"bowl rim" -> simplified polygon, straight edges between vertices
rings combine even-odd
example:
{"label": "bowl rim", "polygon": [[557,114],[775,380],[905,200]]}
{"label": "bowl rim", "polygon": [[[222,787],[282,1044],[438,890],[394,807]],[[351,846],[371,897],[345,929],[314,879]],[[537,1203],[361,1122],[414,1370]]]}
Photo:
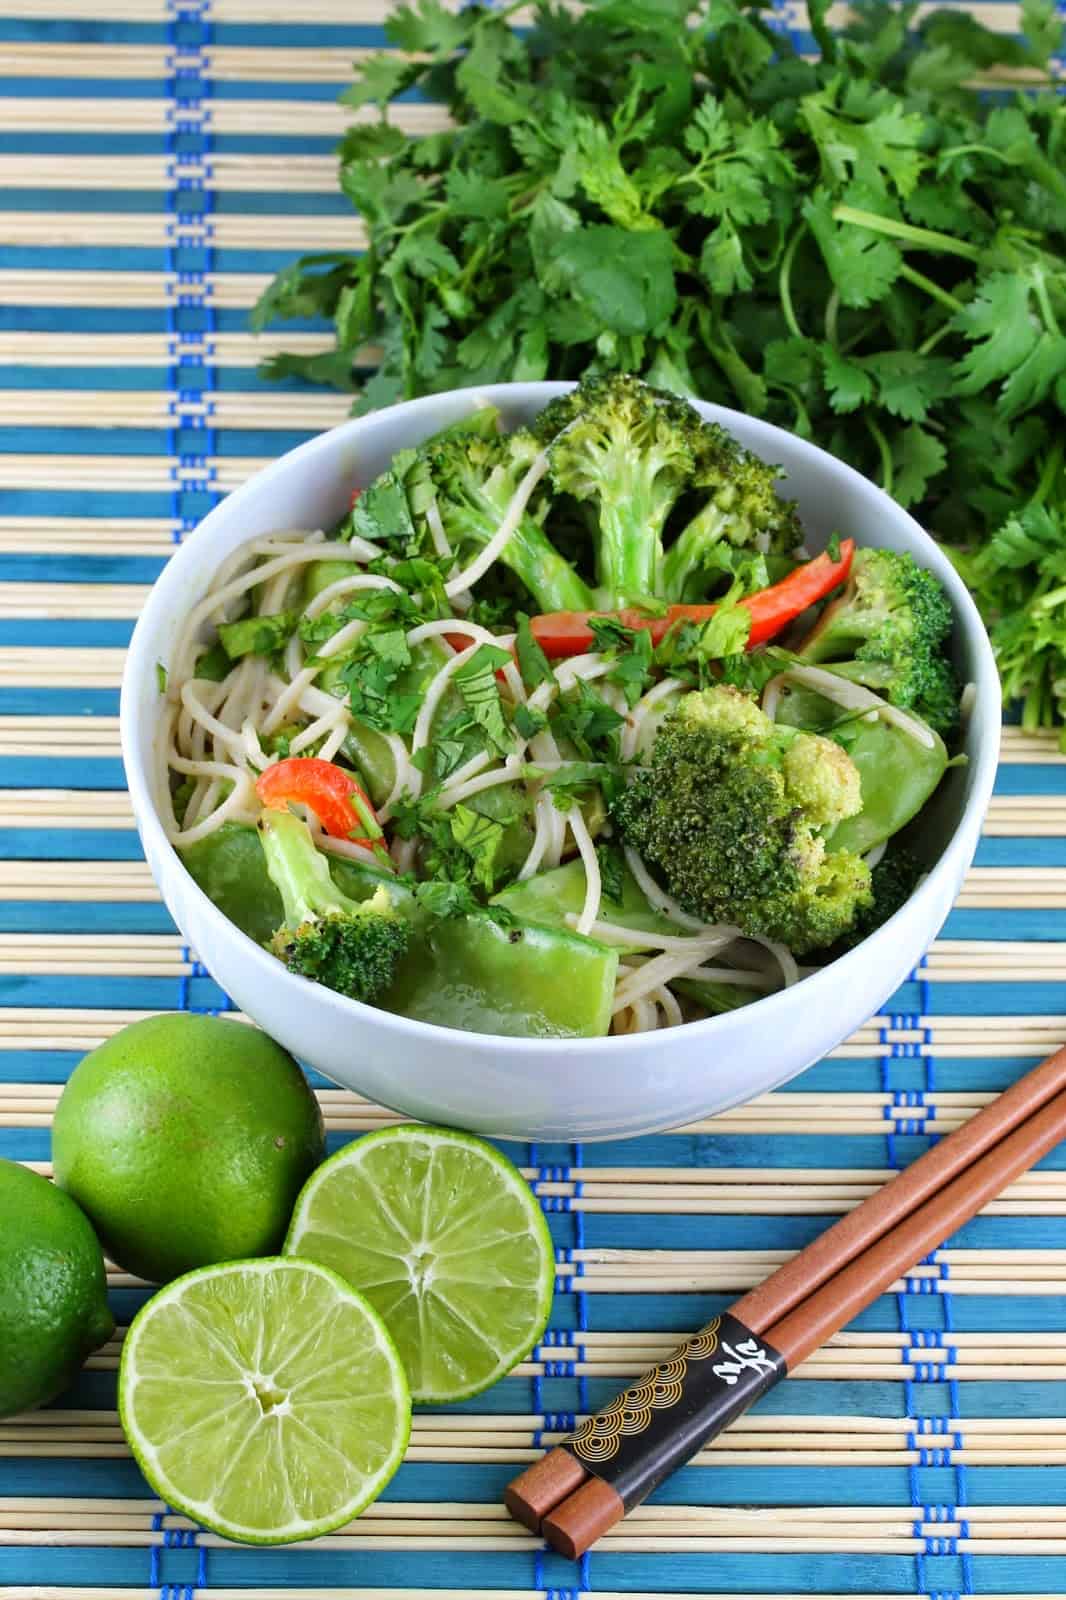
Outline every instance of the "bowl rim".
{"label": "bowl rim", "polygon": [[[137,701],[142,674],[155,675],[153,637],[160,614],[172,608],[188,609],[186,577],[193,574],[216,526],[239,514],[243,503],[278,477],[332,449],[334,442],[394,414],[411,420],[439,405],[443,395],[431,394],[347,420],[280,455],[212,508],[175,550],[149,591],[128,647],[120,694],[120,741],[128,790],[148,861],[161,853],[184,874],[186,886],[223,939],[236,938],[265,982],[290,986],[294,1007],[314,1000],[349,1022],[368,1022],[414,1041],[462,1043],[479,1053],[501,1051],[539,1059],[567,1045],[579,1046],[587,1066],[604,1064],[645,1048],[661,1031],[626,1035],[532,1037],[474,1032],[410,1018],[350,998],[292,973],[225,916],[192,877],[162,825],[153,799],[149,771],[139,757]],[[934,918],[942,880],[970,862],[992,791],[998,763],[1001,714],[999,679],[987,632],[966,586],[934,540],[910,514],[863,474],[817,445],[761,419],[713,403],[697,401],[701,409],[730,430],[737,422],[764,435],[768,446],[779,436],[813,456],[817,467],[830,478],[873,496],[888,515],[904,521],[921,549],[923,563],[934,571],[949,593],[955,622],[976,654],[975,691],[970,727],[975,744],[970,794],[947,845],[916,890],[893,916],[849,951],[801,980],[808,1004],[830,1003],[840,981],[880,954],[889,968],[899,919],[920,913],[924,921]],[[446,392],[493,404],[511,398],[545,403],[576,385],[570,382],[545,381],[471,386]],[[743,1012],[770,1029],[795,1003],[796,984],[753,1001]],[[699,1019],[682,1025],[685,1039],[708,1041],[736,1012]],[[165,906],[170,910],[163,884],[158,884]]]}

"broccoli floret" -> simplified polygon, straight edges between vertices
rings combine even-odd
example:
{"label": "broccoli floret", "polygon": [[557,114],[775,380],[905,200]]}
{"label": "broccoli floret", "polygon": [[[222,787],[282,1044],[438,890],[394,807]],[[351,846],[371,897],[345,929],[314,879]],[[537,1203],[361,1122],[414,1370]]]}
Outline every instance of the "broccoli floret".
{"label": "broccoli floret", "polygon": [[859,811],[861,804],[859,773],[845,752],[822,737],[771,723],[753,700],[727,685],[685,695],[657,732],[649,760],[615,802],[611,812],[622,836],[644,856],[685,910],[710,922],[733,923],[745,933],[783,940],[797,953],[831,946],[852,926],[859,911],[871,902],[870,872],[862,858],[849,851],[827,853],[821,830]]}
{"label": "broccoli floret", "polygon": [[537,440],[547,441],[552,480],[557,490],[595,507],[597,527],[595,537],[599,605],[606,609],[616,609],[660,594],[664,526],[673,507],[690,480],[694,468],[693,439],[702,424],[694,409],[678,397],[667,395],[626,374],[586,379],[575,392],[553,403],[535,424]]}
{"label": "broccoli floret", "polygon": [[906,847],[892,842],[872,872],[872,903],[860,910],[851,929],[839,942],[832,955],[841,954],[852,948],[874,932],[903,906],[913,893],[927,869]]}
{"label": "broccoli floret", "polygon": [[[425,449],[412,477],[410,493],[413,510],[424,513],[433,500],[451,546],[468,559],[474,547],[486,545],[497,532],[523,478],[541,450],[539,443],[527,429],[504,437],[482,437],[470,434],[452,435]],[[531,593],[539,609],[546,611],[591,609],[595,601],[591,591],[568,561],[555,549],[533,510],[527,508],[499,557]]]}
{"label": "broccoli floret", "polygon": [[774,488],[778,470],[744,449],[730,434],[716,424],[701,422],[693,438],[694,467],[691,485],[703,502],[666,552],[663,564],[663,594],[674,602],[703,599],[710,578],[730,568],[733,551],[742,549],[763,554],[790,555],[802,543],[803,533],[795,503],[781,499]]}
{"label": "broccoli floret", "polygon": [[388,988],[409,945],[410,927],[397,910],[386,886],[382,884],[368,900],[358,903],[342,893],[331,880],[327,858],[317,849],[307,824],[291,811],[267,810],[260,819],[259,832],[269,875],[283,897],[284,923],[274,934],[270,948],[292,971],[360,1001],[372,1002]]}
{"label": "broccoli floret", "polygon": [[942,585],[933,574],[919,567],[909,554],[867,548],[856,553],[849,583],[842,596],[829,605],[798,652],[802,660],[811,663],[831,662],[834,672],[884,695],[892,704],[909,710],[942,735],[950,734],[959,722],[959,683],[943,648],[952,626],[952,609]]}

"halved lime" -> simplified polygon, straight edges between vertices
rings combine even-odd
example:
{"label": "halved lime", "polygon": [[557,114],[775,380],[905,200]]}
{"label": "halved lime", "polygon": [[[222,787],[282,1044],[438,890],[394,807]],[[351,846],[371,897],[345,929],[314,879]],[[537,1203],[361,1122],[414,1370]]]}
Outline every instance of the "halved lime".
{"label": "halved lime", "polygon": [[542,1334],[550,1313],[554,1272],[553,1246],[541,1209],[518,1170],[489,1144],[473,1136],[429,1125],[405,1124],[363,1136],[316,1169],[299,1196],[283,1251],[329,1265],[368,1297],[388,1326],[406,1369],[413,1399],[430,1402],[456,1401],[480,1393],[524,1358]]}
{"label": "halved lime", "polygon": [[126,1438],[148,1482],[163,1500],[228,1539],[265,1544],[304,1540],[331,1531],[355,1517],[385,1486],[402,1460],[410,1430],[410,1398],[403,1369],[392,1340],[378,1315],[351,1286],[318,1263],[275,1257],[210,1266],[176,1280],[141,1308],[127,1334],[119,1374],[119,1412]]}

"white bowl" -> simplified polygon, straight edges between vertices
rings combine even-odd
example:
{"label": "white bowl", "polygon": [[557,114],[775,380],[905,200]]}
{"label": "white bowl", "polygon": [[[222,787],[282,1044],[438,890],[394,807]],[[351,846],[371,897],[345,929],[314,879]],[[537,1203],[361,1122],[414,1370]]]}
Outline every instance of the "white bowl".
{"label": "white bowl", "polygon": [[[863,543],[909,552],[942,580],[954,604],[956,663],[977,693],[966,736],[967,766],[950,771],[924,816],[938,862],[904,908],[858,947],[802,983],[734,1012],[655,1034],[561,1041],[488,1036],[416,1022],[350,1000],[290,973],[225,918],[191,878],[163,830],[153,796],[158,715],[157,661],[167,664],[183,618],[207,588],[217,566],[244,542],[282,529],[329,527],[345,513],[352,485],[370,482],[398,448],[415,444],[472,408],[472,390],[415,400],[337,427],[280,458],[215,508],[173,556],[150,594],[131,642],[121,697],[122,748],[133,808],[148,864],[170,912],[203,963],[237,1005],[305,1062],[338,1083],[410,1116],[522,1140],[604,1140],[662,1130],[727,1109],[783,1083],[826,1054],[877,1011],[913,968],[944,922],[973,858],[994,780],[1000,733],[1000,690],[990,647],[974,603],[945,556],[909,515],[857,472],[809,443],[735,412],[707,404],[699,407],[765,459],[781,463],[787,472],[786,492],[797,499],[812,547],[839,530]],[[495,385],[477,393],[498,406],[509,426],[525,422],[568,384]]]}

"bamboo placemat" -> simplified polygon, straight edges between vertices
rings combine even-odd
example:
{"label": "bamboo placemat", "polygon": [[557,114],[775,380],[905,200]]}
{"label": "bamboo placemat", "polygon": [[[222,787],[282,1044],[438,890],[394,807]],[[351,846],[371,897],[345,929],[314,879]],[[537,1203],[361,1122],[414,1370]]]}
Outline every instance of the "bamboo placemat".
{"label": "bamboo placemat", "polygon": [[[408,1459],[382,1501],[343,1534],[289,1551],[227,1547],[153,1501],[121,1442],[113,1390],[121,1335],[147,1289],[117,1270],[110,1277],[118,1334],[54,1408],[0,1425],[0,1594],[42,1600],[236,1600],[237,1595],[398,1600],[415,1595],[725,1597],[1066,1594],[1066,1154],[1019,1181],[575,1567],[547,1553],[499,1509],[507,1477],[630,1377],[985,1101],[1066,1037],[1066,766],[1053,741],[1006,730],[1003,765],[979,857],[945,932],[886,1010],[797,1082],[712,1122],[615,1146],[511,1146],[547,1211],[559,1254],[557,1306],[545,1341],[513,1375],[475,1403],[418,1416]],[[0,0],[0,1153],[49,1172],[49,1126],[61,1085],[81,1054],[134,1017],[165,1009],[223,1009],[229,1004],[169,922],[140,857],[118,756],[117,690],[129,628],[172,547],[214,501],[267,459],[345,414],[341,397],[261,384],[253,369],[261,352],[327,344],[311,323],[251,339],[246,310],[273,271],[300,249],[358,245],[362,231],[335,192],[331,146],[344,121],[335,101],[353,58],[382,44],[380,0]],[[389,1118],[382,1110],[318,1081],[332,1148]],[[442,126],[440,107],[411,103],[396,119],[412,130]],[[993,27],[1014,30],[1017,8],[995,0],[971,8]],[[802,33],[806,18],[786,4],[781,20]]]}

